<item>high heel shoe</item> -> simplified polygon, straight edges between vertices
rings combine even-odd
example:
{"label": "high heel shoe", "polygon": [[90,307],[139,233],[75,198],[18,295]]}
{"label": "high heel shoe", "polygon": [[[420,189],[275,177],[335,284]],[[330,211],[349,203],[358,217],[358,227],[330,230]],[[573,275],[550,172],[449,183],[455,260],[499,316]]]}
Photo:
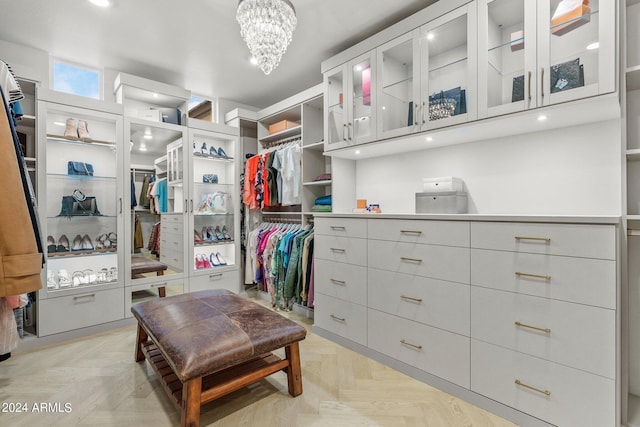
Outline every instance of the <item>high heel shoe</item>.
{"label": "high heel shoe", "polygon": [[71,249],[72,252],[76,251],[80,251],[83,250],[82,243],[83,242],[82,237],[78,234],[73,240],[73,245]]}
{"label": "high heel shoe", "polygon": [[61,235],[58,241],[58,243],[56,247],[56,252],[66,252],[70,251],[70,244],[68,239],[66,235],[62,234],[64,235]]}
{"label": "high heel shoe", "polygon": [[201,154],[206,155],[209,153],[206,145],[206,141],[205,143],[204,141],[201,147]]}
{"label": "high heel shoe", "polygon": [[209,155],[217,157],[218,156],[218,152],[216,148],[213,146],[211,146],[209,150]]}
{"label": "high heel shoe", "polygon": [[198,244],[203,243],[203,240],[199,233],[195,230],[194,231],[194,244]]}
{"label": "high heel shoe", "polygon": [[52,253],[56,252],[56,245],[54,240],[52,236],[48,235],[50,236],[47,236],[47,253]]}
{"label": "high heel shoe", "polygon": [[70,275],[66,269],[60,269],[58,272],[58,283],[60,287],[67,287],[71,285],[72,284]]}
{"label": "high heel shoe", "polygon": [[209,226],[208,229],[208,233],[212,236],[211,240],[215,242],[221,240],[216,230],[213,226]]}
{"label": "high heel shoe", "polygon": [[221,265],[227,265],[227,263],[226,261],[220,252],[217,252],[216,255],[216,257]]}
{"label": "high heel shoe", "polygon": [[76,141],[79,139],[75,119],[71,118],[67,118],[69,119],[66,119],[66,125],[64,134],[64,138],[67,139]]}
{"label": "high heel shoe", "polygon": [[212,252],[209,257],[209,260],[211,264],[213,267],[217,267],[221,265],[215,253]]}
{"label": "high heel shoe", "polygon": [[223,149],[221,146],[218,150],[217,155],[221,157],[223,157],[227,159],[231,159],[230,158]]}
{"label": "high heel shoe", "polygon": [[221,231],[219,226],[216,226],[214,231],[216,239],[217,240],[225,240],[224,233],[223,235],[222,231]]}
{"label": "high heel shoe", "polygon": [[54,289],[58,288],[58,285],[53,271],[48,269],[47,274],[47,288],[50,289]]}
{"label": "high heel shoe", "polygon": [[117,246],[117,235],[115,232],[111,232],[107,234],[107,239],[110,243],[110,247],[116,248]]}
{"label": "high heel shoe", "polygon": [[230,240],[232,239],[230,233],[229,235],[228,230],[226,226],[227,225],[224,225],[221,230],[221,231],[223,235],[225,240]]}
{"label": "high heel shoe", "polygon": [[80,120],[79,119],[77,133],[80,140],[84,142],[91,142],[92,140],[89,134],[88,129],[88,125],[86,121]]}
{"label": "high heel shoe", "polygon": [[86,234],[82,237],[82,250],[89,250],[93,251],[94,250],[94,246],[92,245],[90,237]]}

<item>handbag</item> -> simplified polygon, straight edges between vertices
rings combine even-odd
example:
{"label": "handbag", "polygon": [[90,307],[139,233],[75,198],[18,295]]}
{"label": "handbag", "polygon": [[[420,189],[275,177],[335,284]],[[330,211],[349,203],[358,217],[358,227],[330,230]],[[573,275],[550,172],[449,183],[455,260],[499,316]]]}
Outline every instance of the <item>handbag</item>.
{"label": "handbag", "polygon": [[68,161],[68,175],[74,175],[93,176],[94,172],[93,166],[89,163],[80,162],[74,161]]}
{"label": "handbag", "polygon": [[466,113],[466,90],[465,90],[458,87],[430,95],[429,98],[429,118],[431,121]]}
{"label": "handbag", "polygon": [[525,84],[524,75],[513,77],[512,90],[512,102],[515,102],[524,100],[524,94],[525,90],[524,88]]}
{"label": "handbag", "polygon": [[207,183],[218,184],[218,178],[217,174],[203,174],[202,181],[203,183]]}
{"label": "handbag", "polygon": [[75,189],[72,195],[62,197],[60,214],[57,216],[63,216],[69,218],[72,216],[99,216],[103,215],[98,211],[96,198],[92,196],[86,196],[81,190]]}
{"label": "handbag", "polygon": [[550,67],[550,92],[553,93],[584,86],[584,67],[579,62],[579,58],[559,64]]}

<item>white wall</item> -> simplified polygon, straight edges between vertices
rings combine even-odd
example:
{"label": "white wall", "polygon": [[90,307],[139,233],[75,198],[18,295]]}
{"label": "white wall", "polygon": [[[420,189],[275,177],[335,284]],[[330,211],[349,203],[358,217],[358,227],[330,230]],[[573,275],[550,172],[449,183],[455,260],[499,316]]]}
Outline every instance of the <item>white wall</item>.
{"label": "white wall", "polygon": [[621,133],[619,119],[594,124],[465,144],[385,157],[358,161],[356,167],[356,197],[367,199],[368,203],[380,203],[383,213],[414,213],[415,193],[422,191],[422,177],[455,176],[464,179],[469,196],[469,213],[494,214],[617,215],[621,215]]}

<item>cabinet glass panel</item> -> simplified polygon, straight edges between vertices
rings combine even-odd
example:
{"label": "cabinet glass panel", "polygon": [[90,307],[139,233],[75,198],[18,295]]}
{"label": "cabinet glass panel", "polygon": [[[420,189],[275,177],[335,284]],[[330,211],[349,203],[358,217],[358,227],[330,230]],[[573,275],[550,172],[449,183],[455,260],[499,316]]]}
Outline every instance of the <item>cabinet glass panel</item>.
{"label": "cabinet glass panel", "polygon": [[235,186],[234,160],[236,147],[234,139],[227,139],[195,131],[192,135],[194,150],[192,171],[193,175],[192,194],[193,232],[189,234],[194,246],[191,268],[195,271],[214,269],[235,264],[234,220]]}
{"label": "cabinet glass panel", "polygon": [[119,155],[116,135],[117,127],[115,119],[48,108],[46,116],[46,200],[47,290],[53,292],[72,288],[98,286],[114,284],[121,279],[118,262],[117,251],[119,233],[118,216],[121,210],[121,193],[117,176]]}
{"label": "cabinet glass panel", "polygon": [[467,96],[466,91],[468,76],[467,15],[463,15],[427,32],[426,37],[426,43],[428,43],[428,83],[429,97],[426,115],[429,121],[435,121],[467,113]]}
{"label": "cabinet glass panel", "polygon": [[130,150],[129,156],[131,187],[131,251],[131,269],[130,273],[132,280],[182,273],[184,269],[184,216],[186,195],[184,189],[182,177],[184,166],[182,131],[165,127],[153,126],[148,122],[131,122],[129,126]]}
{"label": "cabinet glass panel", "polygon": [[489,108],[520,101],[524,101],[527,79],[525,75],[525,55],[524,51],[526,34],[524,32],[524,0],[496,0],[488,4],[488,18],[487,75],[487,102]]}
{"label": "cabinet glass panel", "polygon": [[329,144],[340,143],[344,143],[346,139],[346,134],[347,114],[344,108],[344,77],[343,68],[339,68],[338,70],[330,74],[326,78],[326,83],[325,88],[327,100],[326,99],[328,113],[327,118],[327,133],[326,137]]}
{"label": "cabinet glass panel", "polygon": [[382,62],[380,70],[382,74],[382,97],[379,101],[383,132],[413,126],[415,119],[415,107],[413,103],[414,90],[413,67],[414,62],[413,39],[410,39],[382,51]]}
{"label": "cabinet glass panel", "polygon": [[549,24],[550,35],[549,48],[549,59],[550,69],[548,93],[554,94],[598,83],[599,77],[599,0],[589,0],[589,6],[583,4],[572,10],[564,9],[564,4],[576,2],[562,2],[558,0],[550,0],[550,7],[551,22]]}
{"label": "cabinet glass panel", "polygon": [[370,139],[373,135],[375,131],[372,119],[372,102],[373,96],[371,59],[367,59],[352,66],[352,86],[351,91],[353,94],[352,106],[353,110],[353,122],[348,124],[353,128],[349,130],[352,138],[356,142]]}

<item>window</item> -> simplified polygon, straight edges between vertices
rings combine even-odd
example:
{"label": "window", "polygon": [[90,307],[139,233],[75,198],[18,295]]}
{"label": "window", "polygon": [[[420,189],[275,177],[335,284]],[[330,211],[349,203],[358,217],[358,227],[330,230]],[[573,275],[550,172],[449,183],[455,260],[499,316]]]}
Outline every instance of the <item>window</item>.
{"label": "window", "polygon": [[53,90],[71,94],[97,99],[101,99],[102,71],[57,60],[52,60],[52,86]]}
{"label": "window", "polygon": [[214,109],[215,105],[211,100],[199,96],[193,95],[189,101],[188,106],[188,114],[189,118],[198,119],[211,122],[216,122],[216,113]]}

